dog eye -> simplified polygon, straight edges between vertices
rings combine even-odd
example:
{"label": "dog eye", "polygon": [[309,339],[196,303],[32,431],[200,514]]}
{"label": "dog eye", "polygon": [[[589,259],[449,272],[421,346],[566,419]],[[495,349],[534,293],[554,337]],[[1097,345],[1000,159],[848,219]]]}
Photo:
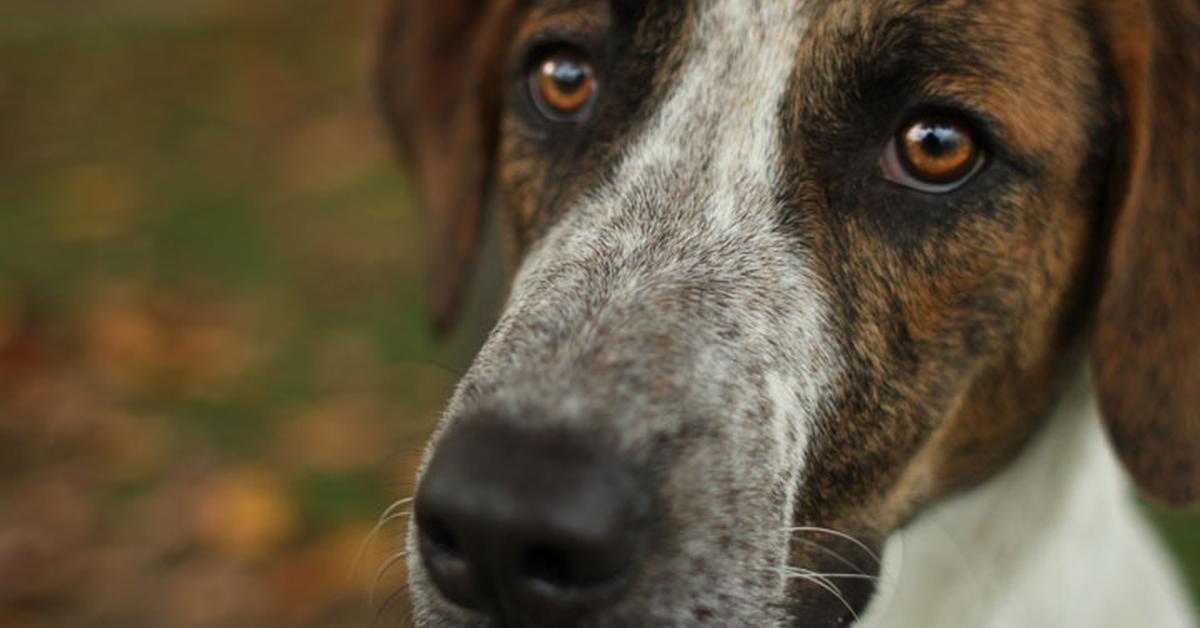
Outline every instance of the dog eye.
{"label": "dog eye", "polygon": [[552,120],[560,122],[579,122],[587,117],[596,92],[596,80],[594,68],[581,52],[570,50],[559,50],[544,57],[533,65],[529,78],[530,90],[535,104],[542,115]]}
{"label": "dog eye", "polygon": [[970,127],[964,120],[951,116],[926,115],[913,120],[902,127],[889,143],[880,162],[886,178],[901,185],[928,193],[946,193],[958,188],[979,171],[985,160],[984,152]]}

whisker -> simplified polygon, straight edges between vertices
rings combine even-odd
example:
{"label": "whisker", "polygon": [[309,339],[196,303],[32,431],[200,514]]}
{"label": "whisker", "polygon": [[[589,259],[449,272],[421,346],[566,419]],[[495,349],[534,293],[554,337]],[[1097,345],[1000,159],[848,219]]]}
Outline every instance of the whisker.
{"label": "whisker", "polygon": [[860,573],[865,573],[864,569],[839,553],[813,540],[801,538],[797,538],[793,540],[814,548],[839,561],[848,567],[856,570]]}
{"label": "whisker", "polygon": [[381,520],[380,524],[381,526],[396,520],[409,516],[411,513],[407,511],[400,511],[392,514]]}
{"label": "whisker", "polygon": [[830,582],[812,574],[806,573],[788,573],[785,569],[785,575],[790,579],[802,579],[812,583],[820,587],[838,599],[857,621],[859,618],[855,610],[848,602],[838,588]]}
{"label": "whisker", "polygon": [[[376,613],[371,625],[372,626],[379,624],[380,620],[384,617],[390,605],[401,597],[405,590],[404,587],[399,587],[385,599],[382,605]],[[409,619],[410,626],[413,620]]]}
{"label": "whisker", "polygon": [[787,575],[806,575],[817,576],[828,579],[847,579],[868,580],[874,582],[878,582],[880,578],[868,574],[858,573],[831,573],[819,572],[797,568],[786,568]]}
{"label": "whisker", "polygon": [[396,564],[405,559],[407,555],[407,551],[402,551],[394,554],[387,559],[379,568],[376,572],[375,578],[370,588],[368,595],[368,607],[372,609],[375,605],[375,593],[379,584],[388,571]]}
{"label": "whisker", "polygon": [[864,543],[858,539],[846,533],[824,527],[806,526],[789,528],[788,532],[794,533],[801,532],[811,532],[828,534],[848,541],[854,544],[868,554],[876,563],[880,563],[881,561],[877,554]]}
{"label": "whisker", "polygon": [[367,552],[374,547],[376,538],[386,524],[394,520],[408,515],[410,513],[400,510],[412,503],[413,497],[408,497],[393,502],[380,516],[372,530],[367,534],[355,555],[349,573],[353,575],[359,571],[359,567]]}

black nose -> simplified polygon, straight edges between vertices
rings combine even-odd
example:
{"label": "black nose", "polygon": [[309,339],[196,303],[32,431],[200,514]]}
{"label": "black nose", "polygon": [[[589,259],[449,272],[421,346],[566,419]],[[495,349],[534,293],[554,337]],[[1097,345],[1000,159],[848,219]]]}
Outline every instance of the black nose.
{"label": "black nose", "polygon": [[594,444],[559,433],[522,432],[501,426],[472,426],[450,434],[440,444],[418,488],[415,510],[423,562],[437,588],[453,603],[488,614],[501,625],[568,626],[613,601],[633,575],[643,552],[650,501],[629,468]]}

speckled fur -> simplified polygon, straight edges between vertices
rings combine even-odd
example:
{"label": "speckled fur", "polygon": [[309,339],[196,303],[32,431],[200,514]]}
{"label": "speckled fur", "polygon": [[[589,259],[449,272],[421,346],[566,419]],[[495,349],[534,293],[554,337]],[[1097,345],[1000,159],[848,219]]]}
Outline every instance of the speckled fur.
{"label": "speckled fur", "polygon": [[[651,481],[659,511],[649,553],[627,595],[583,628],[642,626],[949,628],[953,626],[1118,628],[1134,617],[1156,626],[1191,626],[1175,576],[1131,504],[1122,470],[1101,436],[1104,422],[1139,486],[1163,500],[1185,502],[1200,489],[1200,422],[1194,411],[1197,343],[1182,315],[1200,316],[1200,213],[1181,202],[1155,213],[1123,208],[1195,191],[1200,127],[1195,88],[1167,92],[1137,82],[1151,70],[1147,4],[1140,0],[704,0],[668,2],[490,0],[484,17],[447,9],[446,33],[481,33],[485,44],[458,48],[433,41],[439,67],[463,67],[464,84],[439,92],[430,114],[413,104],[430,79],[407,85],[395,66],[414,54],[400,45],[386,48],[382,84],[396,128],[422,169],[425,186],[451,187],[428,197],[436,241],[453,259],[435,271],[434,304],[442,321],[455,301],[481,202],[442,202],[489,190],[517,266],[501,318],[456,391],[431,445],[472,421],[503,421],[532,429],[580,432],[607,444]],[[877,156],[903,119],[927,102],[969,111],[988,128],[989,163],[961,190],[941,197],[915,193],[880,178]],[[587,125],[554,128],[531,121],[521,79],[524,46],[545,31],[583,42],[599,63],[601,99]],[[410,543],[410,578],[417,623],[424,628],[490,627],[486,620],[448,604],[428,581],[415,544]],[[1168,269],[1135,301],[1107,284],[1109,241],[1122,242],[1112,263],[1119,279],[1129,256]],[[1119,366],[1133,352],[1121,329],[1180,339],[1175,353],[1143,351],[1136,370]],[[1200,28],[1200,3],[1169,0],[1170,43]],[[1157,127],[1152,157],[1145,103],[1152,98],[1169,103],[1174,136]],[[843,599],[788,570],[848,571],[864,577],[833,580]],[[1165,47],[1157,55],[1200,86],[1200,55],[1174,55]],[[1168,259],[1128,242],[1136,220],[1165,243]],[[1173,303],[1172,315],[1149,321],[1131,303]],[[1084,371],[1098,371],[1097,390],[1117,412],[1098,413]],[[425,32],[439,8],[398,9]],[[460,116],[449,95],[480,92],[486,96]],[[856,537],[798,535],[790,528],[827,527]],[[1137,428],[1147,407],[1156,407],[1151,436]],[[455,189],[450,158],[469,173]],[[1143,184],[1145,161],[1158,178]],[[1088,335],[1099,317],[1101,343]]]}
{"label": "speckled fur", "polygon": [[[606,626],[771,625],[783,622],[790,515],[814,412],[839,364],[826,331],[824,295],[803,250],[777,228],[780,154],[778,111],[789,81],[786,72],[805,27],[798,4],[719,1],[698,16],[692,50],[675,86],[624,154],[610,181],[587,192],[536,244],[522,264],[503,315],[452,402],[447,416],[462,416],[482,407],[518,423],[540,417],[535,427],[595,430],[661,482],[656,488],[664,516],[653,551],[631,592],[601,624]],[[435,600],[417,580],[417,599]],[[749,70],[725,76],[728,63]]]}

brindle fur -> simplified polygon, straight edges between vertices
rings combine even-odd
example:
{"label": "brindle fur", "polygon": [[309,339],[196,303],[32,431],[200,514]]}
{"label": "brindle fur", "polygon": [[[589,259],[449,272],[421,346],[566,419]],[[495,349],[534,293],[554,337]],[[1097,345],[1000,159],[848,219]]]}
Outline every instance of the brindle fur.
{"label": "brindle fur", "polygon": [[[450,318],[486,201],[498,206],[518,266],[513,299],[451,404],[440,434],[480,415],[517,424],[593,431],[654,478],[665,513],[636,591],[596,625],[845,625],[855,614],[814,584],[795,578],[781,590],[776,568],[836,569],[830,555],[779,533],[789,526],[822,526],[852,533],[875,549],[931,505],[991,478],[1024,448],[1089,352],[1109,433],[1134,478],[1150,496],[1179,505],[1200,499],[1200,150],[1200,9],[1197,0],[871,0],[738,0],[803,30],[786,66],[786,91],[775,114],[781,148],[768,190],[750,173],[738,182],[763,211],[736,211],[736,225],[719,226],[719,175],[740,170],[697,146],[680,143],[675,170],[668,156],[639,157],[639,140],[663,124],[660,116],[693,58],[719,57],[699,39],[723,30],[705,20],[720,0],[648,3],[562,0],[410,3],[395,4],[381,63],[382,96],[408,155],[415,157],[430,213],[435,251],[433,298],[439,322]],[[962,190],[942,196],[921,195],[882,180],[876,160],[888,138],[913,111],[927,106],[971,111],[986,130],[989,166]],[[565,37],[597,59],[602,96],[585,127],[540,126],[523,90],[527,51]],[[717,118],[681,122],[700,144],[738,146],[736,121],[763,94],[745,93]],[[438,601],[414,561],[414,592],[425,625],[473,621]],[[854,610],[866,607],[874,588],[864,579],[843,587]],[[738,67],[736,46],[713,80],[733,81],[761,69]],[[868,568],[870,561],[851,543],[823,538],[824,544]]]}

